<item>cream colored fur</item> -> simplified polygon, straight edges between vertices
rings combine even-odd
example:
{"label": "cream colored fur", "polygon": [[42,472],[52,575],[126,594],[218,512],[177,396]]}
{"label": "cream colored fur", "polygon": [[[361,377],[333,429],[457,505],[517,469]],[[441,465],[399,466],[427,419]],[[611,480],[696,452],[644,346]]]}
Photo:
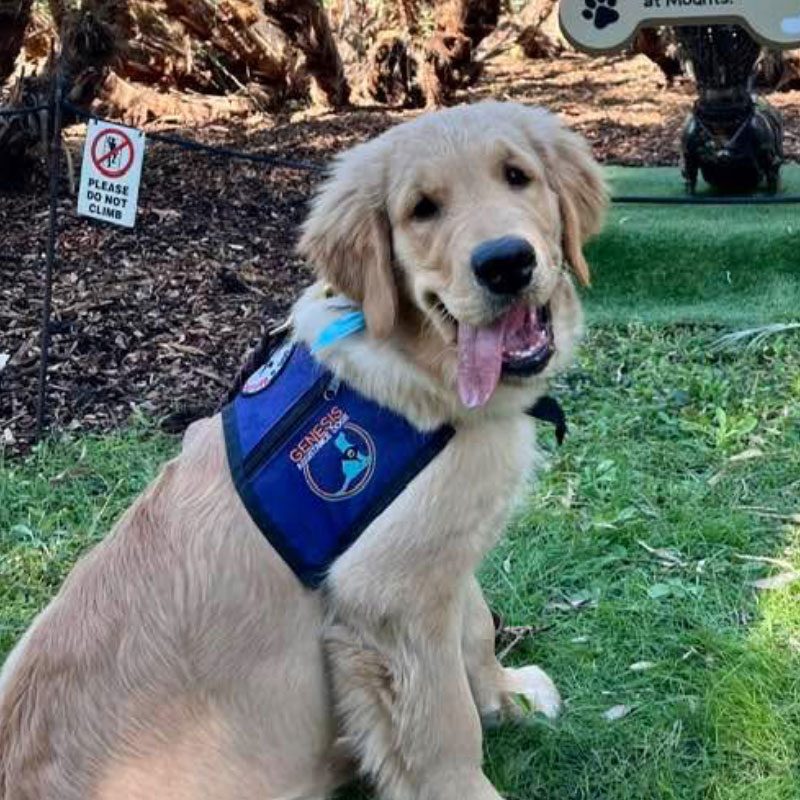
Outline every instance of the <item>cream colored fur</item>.
{"label": "cream colored fur", "polygon": [[[327,283],[364,305],[370,330],[330,347],[321,357],[343,379],[424,429],[450,421],[458,430],[451,443],[334,564],[321,592],[304,589],[250,520],[230,481],[219,416],[191,426],[181,452],[123,517],[108,538],[82,559],[10,657],[0,679],[0,800],[321,800],[359,770],[386,800],[488,800],[499,797],[481,771],[481,716],[492,721],[518,712],[512,694],[524,693],[535,707],[552,717],[560,704],[554,685],[540,669],[506,670],[495,659],[493,622],[473,573],[497,537],[536,460],[534,424],[521,413],[544,391],[549,376],[569,362],[580,328],[580,308],[565,263],[587,278],[581,246],[598,225],[606,196],[587,147],[545,111],[492,103],[425,116],[341,156],[311,211],[300,246]],[[540,378],[503,382],[485,409],[466,411],[455,394],[456,355],[452,317],[481,325],[495,312],[469,275],[469,252],[480,240],[511,233],[529,238],[539,257],[529,301],[552,308],[557,355]],[[310,343],[339,312],[321,283],[306,291],[293,312],[294,337]],[[435,196],[443,212],[426,226],[408,216],[421,192]],[[532,176],[530,188],[512,189],[502,179],[508,161]]]}

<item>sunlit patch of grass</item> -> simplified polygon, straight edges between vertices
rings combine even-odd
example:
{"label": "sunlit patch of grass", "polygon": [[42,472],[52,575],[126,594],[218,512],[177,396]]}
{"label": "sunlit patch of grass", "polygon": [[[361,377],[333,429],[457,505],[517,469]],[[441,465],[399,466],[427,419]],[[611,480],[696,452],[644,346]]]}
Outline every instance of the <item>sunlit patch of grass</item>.
{"label": "sunlit patch of grass", "polygon": [[[792,588],[785,591],[761,595],[758,604],[758,618],[739,655],[709,691],[707,707],[708,721],[723,766],[716,771],[709,788],[709,796],[715,798],[772,798],[789,800],[800,796],[800,589]],[[786,552],[783,559],[800,566],[800,529],[788,529]]]}

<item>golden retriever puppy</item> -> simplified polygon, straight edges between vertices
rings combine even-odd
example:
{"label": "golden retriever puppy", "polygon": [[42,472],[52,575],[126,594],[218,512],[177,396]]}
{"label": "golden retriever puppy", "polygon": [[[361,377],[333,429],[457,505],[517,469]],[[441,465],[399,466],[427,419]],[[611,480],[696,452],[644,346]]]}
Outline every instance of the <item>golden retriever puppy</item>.
{"label": "golden retriever puppy", "polygon": [[[489,800],[500,797],[481,771],[481,721],[514,713],[513,694],[525,694],[535,708],[554,716],[559,693],[539,668],[505,669],[494,658],[492,618],[473,574],[500,534],[507,516],[536,459],[535,425],[524,413],[542,395],[551,376],[570,361],[582,322],[570,274],[589,279],[581,246],[599,228],[606,198],[601,176],[585,143],[546,111],[492,102],[422,116],[340,156],[314,202],[299,245],[322,279],[300,298],[292,314],[292,339],[313,348],[350,302],[362,308],[367,328],[316,348],[315,356],[338,380],[422,432],[451,427],[448,443],[330,566],[319,589],[304,585],[255,524],[233,484],[219,415],[191,426],[180,454],[126,513],[109,537],[78,563],[60,592],[17,645],[0,678],[0,799],[7,800],[322,800],[358,770],[386,800]],[[285,497],[268,498],[277,509]]]}

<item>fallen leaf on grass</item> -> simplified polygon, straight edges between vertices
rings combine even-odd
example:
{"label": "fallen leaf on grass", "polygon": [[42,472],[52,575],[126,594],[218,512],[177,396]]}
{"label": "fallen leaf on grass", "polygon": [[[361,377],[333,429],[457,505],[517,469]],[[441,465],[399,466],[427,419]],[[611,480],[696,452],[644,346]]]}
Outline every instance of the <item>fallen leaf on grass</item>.
{"label": "fallen leaf on grass", "polygon": [[692,656],[699,655],[699,651],[694,647],[690,647],[686,652],[681,655],[681,661],[685,661],[692,657]]}
{"label": "fallen leaf on grass", "polygon": [[622,719],[630,714],[633,708],[624,704],[619,704],[607,709],[602,715],[605,720],[609,722],[613,722]]}
{"label": "fallen leaf on grass", "polygon": [[599,600],[591,593],[587,591],[582,591],[562,601],[552,601],[546,604],[546,609],[550,610],[567,611],[577,611],[589,608],[596,608]]}
{"label": "fallen leaf on grass", "polygon": [[638,545],[650,554],[654,556],[669,566],[686,566],[686,562],[681,559],[680,554],[676,551],[664,548],[653,548],[645,542],[641,540],[637,540]]}
{"label": "fallen leaf on grass", "polygon": [[550,625],[537,627],[535,626],[507,626],[503,625],[496,633],[496,647],[503,647],[497,654],[497,658],[500,662],[520,643],[526,639],[550,630],[554,626]]}
{"label": "fallen leaf on grass", "polygon": [[748,562],[774,565],[780,567],[788,572],[795,570],[792,564],[784,560],[763,556],[755,556],[737,553],[733,555],[736,559]]}
{"label": "fallen leaf on grass", "polygon": [[714,474],[711,478],[708,479],[708,486],[715,487],[725,476],[726,478],[727,473],[725,469],[724,469]]}
{"label": "fallen leaf on grass", "polygon": [[785,513],[772,509],[762,507],[741,505],[734,507],[738,510],[746,511],[760,517],[796,524],[800,525],[800,513]]}
{"label": "fallen leaf on grass", "polygon": [[800,572],[790,571],[766,578],[753,581],[749,585],[761,590],[774,590],[784,588],[799,580],[800,580]]}
{"label": "fallen leaf on grass", "polygon": [[632,664],[629,667],[630,670],[636,672],[641,672],[649,670],[656,666],[656,662],[646,661],[640,661]]}
{"label": "fallen leaf on grass", "polygon": [[753,447],[734,455],[728,459],[728,464],[708,480],[708,484],[713,487],[720,483],[722,479],[726,477],[729,473],[727,469],[729,465],[739,463],[764,457],[765,453],[757,447]]}
{"label": "fallen leaf on grass", "polygon": [[563,507],[568,508],[572,507],[575,497],[576,491],[575,480],[570,477],[567,481],[567,489],[560,501]]}
{"label": "fallen leaf on grass", "polygon": [[750,448],[729,458],[729,463],[735,463],[759,458],[764,456],[763,451],[757,448]]}

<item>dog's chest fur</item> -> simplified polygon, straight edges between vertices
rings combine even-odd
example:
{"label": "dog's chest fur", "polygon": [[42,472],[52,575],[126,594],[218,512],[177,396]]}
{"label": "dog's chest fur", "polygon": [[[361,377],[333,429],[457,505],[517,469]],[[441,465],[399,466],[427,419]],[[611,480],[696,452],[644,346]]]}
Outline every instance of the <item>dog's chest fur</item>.
{"label": "dog's chest fur", "polygon": [[334,585],[345,576],[348,584],[359,585],[371,575],[391,576],[386,582],[385,595],[391,596],[401,589],[395,584],[405,578],[414,581],[414,573],[423,572],[431,585],[453,585],[453,576],[473,572],[483,557],[499,538],[511,508],[530,475],[536,459],[534,425],[521,415],[517,418],[483,422],[479,425],[460,428],[443,452],[414,479],[386,512],[377,518],[357,542],[337,560],[330,573]]}

